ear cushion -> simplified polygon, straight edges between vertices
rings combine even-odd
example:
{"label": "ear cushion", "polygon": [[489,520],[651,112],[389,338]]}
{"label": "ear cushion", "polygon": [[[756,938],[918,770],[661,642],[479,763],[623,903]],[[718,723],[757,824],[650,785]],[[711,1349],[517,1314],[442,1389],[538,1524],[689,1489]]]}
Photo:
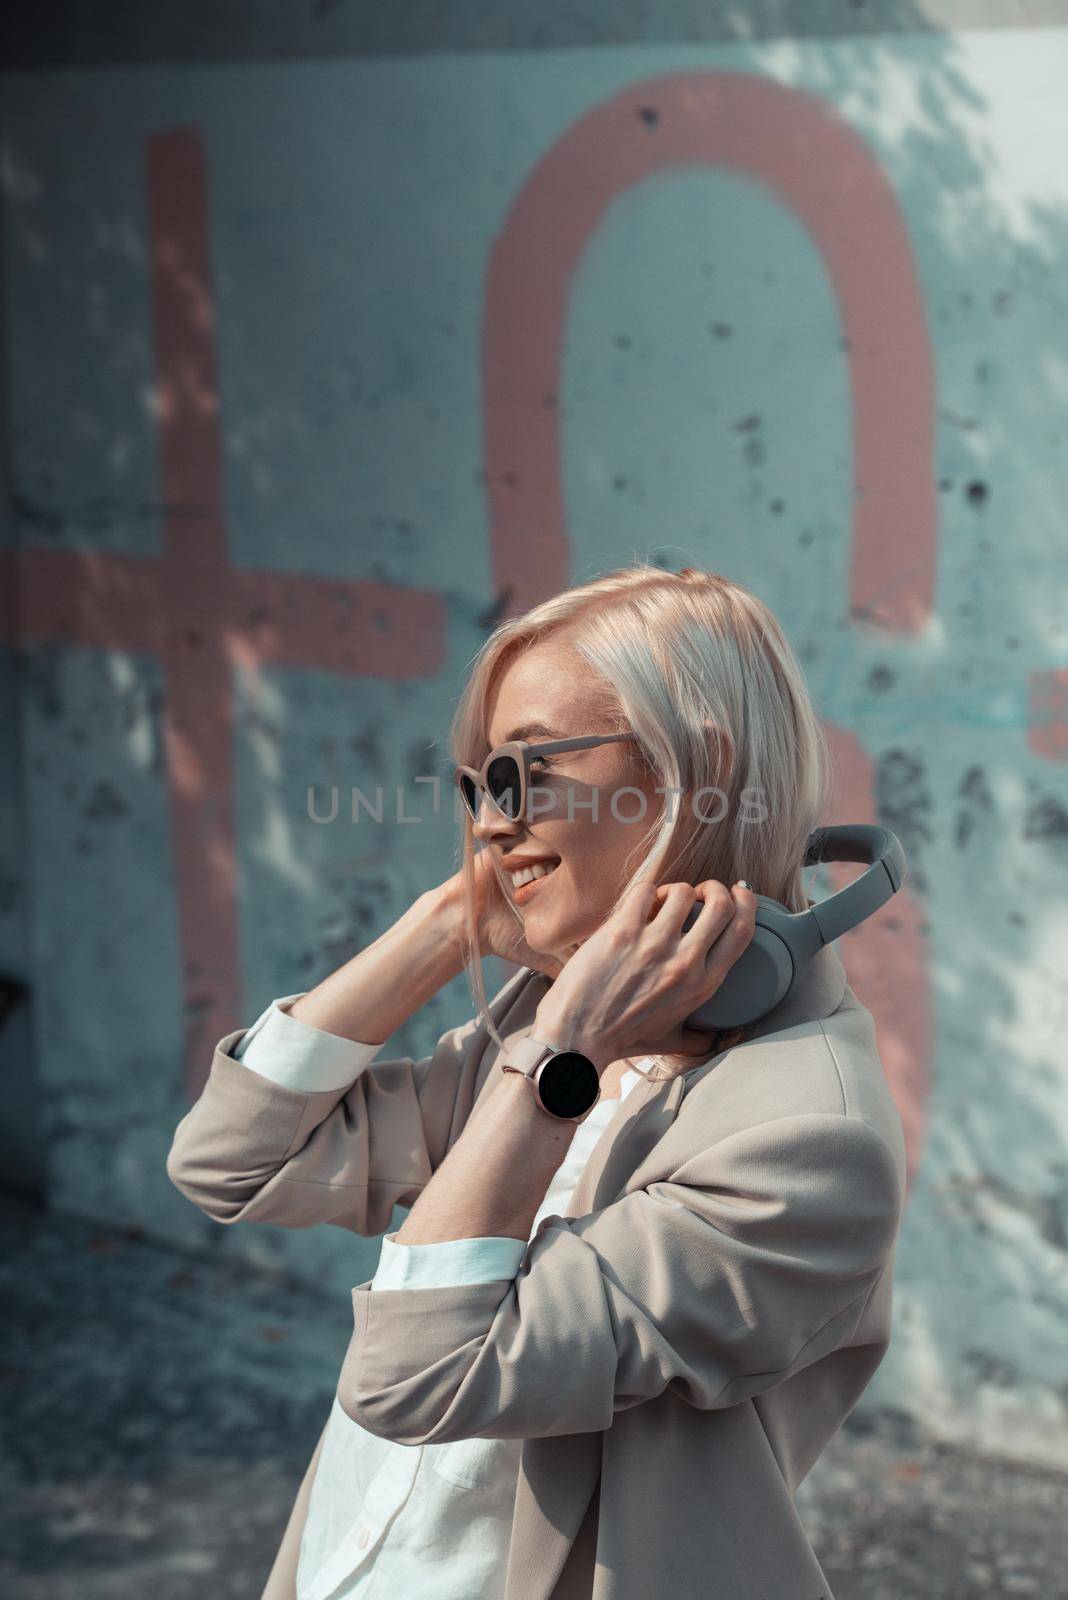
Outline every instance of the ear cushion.
{"label": "ear cushion", "polygon": [[[686,1018],[684,1025],[702,1030],[735,1028],[757,1021],[783,999],[793,979],[794,966],[791,954],[783,939],[768,925],[762,914],[763,903],[783,911],[787,909],[768,897],[758,896],[755,932],[750,944],[730,969],[717,992]],[[694,906],[683,923],[683,931],[689,931],[701,908]]]}

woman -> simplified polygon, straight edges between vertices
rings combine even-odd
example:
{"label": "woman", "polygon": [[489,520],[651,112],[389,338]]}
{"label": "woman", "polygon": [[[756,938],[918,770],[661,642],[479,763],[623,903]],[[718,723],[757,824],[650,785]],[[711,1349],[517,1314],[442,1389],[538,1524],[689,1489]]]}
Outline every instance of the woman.
{"label": "woman", "polygon": [[[275,1001],[253,1026],[220,1040],[203,1094],[176,1129],[167,1172],[185,1194],[216,1220],[304,1227],[325,1221],[372,1238],[388,1229],[394,1204],[411,1208],[401,1229],[385,1236],[376,1276],[353,1289],[354,1329],[331,1411],[303,1481],[262,1600],[656,1600],[657,1596],[830,1600],[829,1587],[796,1513],[792,1495],[869,1382],[889,1344],[893,1257],[906,1180],[903,1132],[878,1056],[871,1015],[852,993],[834,947],[823,948],[778,1006],[751,1026],[715,1036],[685,1027],[752,938],[755,897],[748,884],[800,911],[805,845],[829,798],[828,753],[798,665],[772,613],[743,586],[691,568],[674,575],[640,562],[562,593],[496,629],[477,656],[451,731],[466,812],[461,872],[418,898],[393,927],[312,991]],[[528,1040],[583,1054],[599,1077],[600,1099],[576,1121],[548,1112],[532,1079],[507,1067]],[[444,1033],[428,1058],[369,1063],[383,1041],[466,965],[478,1014]],[[521,966],[488,1005],[477,958],[492,951]]]}

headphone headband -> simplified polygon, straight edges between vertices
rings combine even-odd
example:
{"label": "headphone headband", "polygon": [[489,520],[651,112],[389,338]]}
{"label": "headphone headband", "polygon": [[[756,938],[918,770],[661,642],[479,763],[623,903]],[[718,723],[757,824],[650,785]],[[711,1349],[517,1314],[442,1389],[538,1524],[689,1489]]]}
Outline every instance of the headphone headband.
{"label": "headphone headband", "polygon": [[900,841],[888,828],[876,825],[845,824],[819,827],[810,836],[804,862],[805,866],[827,861],[865,862],[868,869],[851,883],[815,906],[795,915],[800,919],[811,917],[819,931],[822,944],[828,944],[856,926],[881,907],[900,887],[906,874],[906,857]]}

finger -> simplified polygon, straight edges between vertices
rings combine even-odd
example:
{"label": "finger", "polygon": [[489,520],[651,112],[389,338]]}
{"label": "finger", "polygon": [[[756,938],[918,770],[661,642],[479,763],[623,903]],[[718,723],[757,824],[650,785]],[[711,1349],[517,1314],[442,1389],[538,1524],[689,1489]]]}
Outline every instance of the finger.
{"label": "finger", "polygon": [[655,912],[657,903],[658,886],[653,878],[638,878],[632,882],[621,898],[613,914],[622,922],[636,928],[643,926]]}
{"label": "finger", "polygon": [[729,970],[748,946],[755,933],[756,896],[751,892],[736,884],[731,892],[737,907],[734,917],[723,929],[712,945],[706,957],[706,970],[713,982],[713,986],[706,998],[715,993]]}
{"label": "finger", "polygon": [[755,927],[756,916],[759,905],[758,897],[746,880],[741,880],[732,886],[732,894],[736,907],[736,914],[743,924],[748,924]]}
{"label": "finger", "polygon": [[680,943],[680,951],[689,953],[701,968],[698,1004],[703,1003],[717,992],[731,968],[751,942],[755,932],[756,896],[736,884],[727,897],[719,893],[711,900],[716,909],[706,921],[706,914],[710,909],[708,904]]}
{"label": "finger", "polygon": [[666,933],[675,934],[679,932],[687,914],[694,904],[697,893],[695,886],[681,881],[659,886],[658,897],[661,903],[657,912],[657,923]]}
{"label": "finger", "polygon": [[711,946],[738,913],[738,904],[730,890],[718,880],[712,879],[697,885],[696,892],[702,903],[695,921],[682,937],[679,949],[694,951],[700,948],[706,956]]}

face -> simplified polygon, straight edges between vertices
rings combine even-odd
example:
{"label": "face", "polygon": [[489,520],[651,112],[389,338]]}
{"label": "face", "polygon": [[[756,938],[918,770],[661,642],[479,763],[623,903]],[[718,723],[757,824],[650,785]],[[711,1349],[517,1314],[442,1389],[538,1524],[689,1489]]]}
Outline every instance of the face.
{"label": "face", "polygon": [[[526,817],[510,821],[483,797],[473,833],[503,867],[510,895],[523,917],[525,940],[532,949],[564,959],[592,933],[617,902],[624,882],[625,860],[654,827],[665,801],[629,740],[533,759]],[[547,641],[517,658],[498,675],[487,709],[488,748],[518,737],[529,743],[614,731],[591,712],[590,668],[565,646]],[[510,855],[544,860],[553,869],[530,888],[517,891],[507,860]],[[522,731],[533,721],[551,731]]]}

